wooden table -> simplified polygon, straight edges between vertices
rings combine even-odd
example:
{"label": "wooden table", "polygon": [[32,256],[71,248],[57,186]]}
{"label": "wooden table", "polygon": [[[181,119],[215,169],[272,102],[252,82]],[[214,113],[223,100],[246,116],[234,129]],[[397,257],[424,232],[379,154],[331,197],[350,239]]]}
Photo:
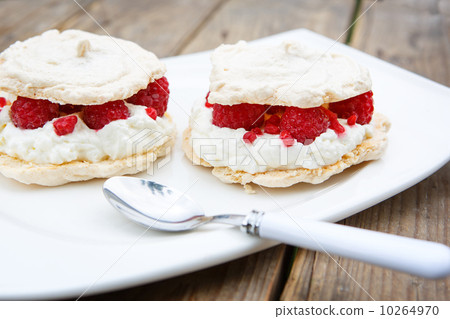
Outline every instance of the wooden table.
{"label": "wooden table", "polygon": [[[127,0],[77,0],[111,35],[131,40],[163,57],[212,49],[224,42],[233,43],[241,39],[250,40],[297,28],[307,28],[339,41],[446,85],[450,84],[450,46],[449,42],[450,24],[450,2],[435,0],[422,1],[414,0],[380,1],[360,16],[374,1],[330,0],[281,1],[259,0],[246,1],[232,0]],[[134,288],[85,298],[92,300],[372,300],[450,300],[449,286],[450,280],[428,280],[388,270],[347,259],[335,257],[348,274],[324,254],[280,245],[265,251],[218,266],[186,275]],[[449,245],[448,213],[450,201],[449,184],[450,168],[448,164],[435,174],[413,187],[377,205],[340,222],[347,225],[440,242]],[[0,0],[0,51],[16,40],[22,40],[51,28],[65,29],[76,28],[101,34],[99,26],[71,0]],[[357,19],[355,25],[347,31],[348,26]]]}

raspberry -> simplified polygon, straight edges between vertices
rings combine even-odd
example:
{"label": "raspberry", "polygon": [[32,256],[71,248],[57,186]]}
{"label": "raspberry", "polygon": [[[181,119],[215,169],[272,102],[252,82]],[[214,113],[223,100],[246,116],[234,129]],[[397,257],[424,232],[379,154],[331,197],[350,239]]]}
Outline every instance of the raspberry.
{"label": "raspberry", "polygon": [[366,124],[370,122],[373,114],[374,109],[373,104],[373,91],[368,91],[368,92],[346,100],[332,103],[329,104],[329,108],[332,112],[336,113],[339,118],[343,118],[347,119],[353,115],[357,116],[356,122],[361,125]]}
{"label": "raspberry", "polygon": [[211,104],[208,102],[208,98],[210,93],[209,91],[206,96],[206,100],[205,105],[208,109],[209,108],[213,107],[213,104]]}
{"label": "raspberry", "polygon": [[47,100],[38,100],[27,98],[22,97],[18,97],[14,102],[11,107],[11,111],[10,115],[13,123],[17,127],[24,129],[35,129],[43,126],[49,121],[59,116],[59,105],[51,102]]}
{"label": "raspberry", "polygon": [[271,124],[277,126],[279,126],[281,118],[277,115],[272,115],[271,117],[266,120],[265,124],[268,125],[266,124]]}
{"label": "raspberry", "polygon": [[287,106],[276,105],[272,105],[274,106],[266,106],[267,108],[266,113],[269,114],[283,113],[285,111],[286,107]]}
{"label": "raspberry", "polygon": [[251,144],[255,141],[257,137],[256,134],[252,131],[248,131],[250,132],[246,132],[243,136],[243,139],[245,143]]}
{"label": "raspberry", "polygon": [[126,101],[132,104],[146,106],[155,108],[158,116],[162,117],[166,111],[169,98],[169,84],[165,76],[152,82],[146,88],[139,91],[134,95],[127,99]]}
{"label": "raspberry", "polygon": [[290,146],[294,145],[295,141],[289,132],[285,130],[280,133],[280,139],[282,139],[283,143],[286,147],[290,147]]}
{"label": "raspberry", "polygon": [[243,128],[249,132],[252,128],[258,127],[262,125],[264,121],[264,113],[266,109],[264,105],[252,104],[245,104],[230,105],[232,106],[227,105],[213,104],[212,122],[213,124],[220,127],[226,127],[234,129]]}
{"label": "raspberry", "polygon": [[357,116],[354,114],[347,119],[347,124],[350,125],[355,125],[356,123]]}
{"label": "raspberry", "polygon": [[259,136],[263,135],[263,133],[259,127],[255,128],[254,128],[250,131],[254,132],[257,136]]}
{"label": "raspberry", "polygon": [[269,123],[268,125],[267,123],[264,129],[264,132],[268,134],[279,134],[280,132],[280,128],[277,126]]}
{"label": "raspberry", "polygon": [[323,107],[309,108],[305,109],[294,107],[287,107],[286,110],[281,119],[280,128],[283,131],[288,131],[294,139],[301,143],[307,145],[313,142],[316,137],[325,132],[330,125],[330,121]]}
{"label": "raspberry", "polygon": [[78,120],[77,116],[72,115],[72,116],[63,117],[56,120],[53,123],[55,133],[59,136],[61,136],[69,134],[73,132],[76,124]]}
{"label": "raspberry", "polygon": [[65,105],[60,105],[60,109],[59,107],[60,112],[65,114],[67,115],[75,113],[81,112],[84,106],[82,105],[77,105],[67,104],[63,104]]}
{"label": "raspberry", "polygon": [[157,116],[157,110],[152,107],[148,107],[147,109],[146,107],[146,112],[148,116],[152,118],[154,120],[156,120]]}
{"label": "raspberry", "polygon": [[129,111],[123,101],[119,100],[120,101],[114,101],[99,105],[90,105],[85,107],[83,114],[83,119],[86,124],[89,128],[97,130],[101,129],[110,122],[121,119],[127,119],[129,116]]}
{"label": "raspberry", "polygon": [[341,134],[345,132],[345,129],[339,122],[336,114],[331,111],[327,109],[323,108],[330,121],[330,126],[328,126],[336,132],[336,134]]}
{"label": "raspberry", "polygon": [[7,103],[6,99],[2,97],[0,97],[0,111]]}

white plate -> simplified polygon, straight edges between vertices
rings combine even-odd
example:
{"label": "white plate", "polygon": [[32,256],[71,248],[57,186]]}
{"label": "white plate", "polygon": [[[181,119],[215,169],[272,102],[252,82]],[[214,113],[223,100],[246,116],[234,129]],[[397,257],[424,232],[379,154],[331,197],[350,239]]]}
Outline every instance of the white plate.
{"label": "white plate", "polygon": [[[189,233],[169,234],[149,231],[140,237],[144,229],[121,216],[104,199],[101,189],[103,180],[72,184],[55,188],[28,186],[0,177],[0,299],[40,299],[78,296],[89,288],[88,295],[151,282],[212,266],[262,250],[276,244],[250,237],[233,228],[210,225]],[[370,69],[373,78],[376,109],[389,117],[393,124],[389,137],[389,146],[384,157],[380,160],[352,168],[320,185],[299,185],[286,189],[267,189],[287,212],[313,219],[338,221],[386,199],[424,179],[446,163],[450,157],[449,128],[450,109],[448,105],[450,89],[341,44],[336,44],[331,50],[349,55]],[[247,212],[254,209],[275,210],[278,206],[260,189],[256,195],[246,195],[241,186],[223,184],[210,174],[210,169],[191,165],[180,150],[180,136],[168,163],[156,171],[152,179],[188,192],[209,213]],[[170,102],[169,109],[181,132],[187,125],[189,111],[194,100],[205,95],[207,91],[210,66],[209,52],[165,59],[172,97],[178,103]],[[311,46],[326,50],[335,42],[329,39],[306,30],[295,30],[260,40],[275,43],[287,38],[302,40]]]}

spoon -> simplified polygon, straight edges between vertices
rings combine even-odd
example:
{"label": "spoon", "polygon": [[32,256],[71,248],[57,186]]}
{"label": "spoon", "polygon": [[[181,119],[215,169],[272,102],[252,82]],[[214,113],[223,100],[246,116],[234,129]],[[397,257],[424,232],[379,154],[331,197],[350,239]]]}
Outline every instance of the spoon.
{"label": "spoon", "polygon": [[104,183],[103,190],[105,196],[111,205],[130,219],[152,229],[175,232],[191,230],[210,222],[239,226],[242,231],[252,235],[285,243],[291,245],[354,259],[380,266],[428,278],[440,278],[450,275],[450,248],[442,244],[367,230],[326,222],[302,219],[282,212],[276,213],[265,213],[256,209],[247,214],[227,214],[211,216],[206,216],[199,205],[188,196],[172,188],[144,179],[120,176],[110,178]]}

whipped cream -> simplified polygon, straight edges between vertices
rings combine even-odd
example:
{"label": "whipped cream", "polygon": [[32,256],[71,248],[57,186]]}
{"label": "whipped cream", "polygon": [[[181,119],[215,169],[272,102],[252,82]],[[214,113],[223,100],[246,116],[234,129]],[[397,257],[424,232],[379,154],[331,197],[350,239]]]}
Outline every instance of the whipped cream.
{"label": "whipped cream", "polygon": [[43,127],[31,130],[17,128],[12,122],[9,114],[10,106],[5,106],[0,112],[0,153],[38,164],[59,164],[77,161],[97,162],[110,159],[114,160],[121,159],[134,154],[143,152],[166,141],[163,137],[171,135],[174,130],[174,124],[165,117],[158,117],[154,120],[148,116],[145,111],[146,107],[125,103],[130,111],[130,117],[126,119],[113,121],[97,131],[89,128],[81,119],[79,114],[70,114],[77,116],[78,120],[73,133],[59,137],[54,131],[53,123],[55,119],[46,123]]}
{"label": "whipped cream", "polygon": [[199,157],[216,167],[228,166],[235,171],[243,171],[253,174],[278,169],[292,169],[299,168],[314,169],[335,163],[341,159],[343,155],[351,151],[366,138],[373,135],[373,128],[371,124],[361,125],[357,124],[352,126],[347,125],[346,120],[339,120],[345,129],[345,133],[338,135],[330,129],[318,136],[312,144],[304,145],[296,141],[292,147],[286,147],[278,135],[266,134],[261,135],[251,144],[246,143],[242,140],[246,130],[242,128],[238,129],[222,128],[212,125],[212,108],[204,107],[204,99],[199,99],[193,106],[190,124],[193,152]]}

